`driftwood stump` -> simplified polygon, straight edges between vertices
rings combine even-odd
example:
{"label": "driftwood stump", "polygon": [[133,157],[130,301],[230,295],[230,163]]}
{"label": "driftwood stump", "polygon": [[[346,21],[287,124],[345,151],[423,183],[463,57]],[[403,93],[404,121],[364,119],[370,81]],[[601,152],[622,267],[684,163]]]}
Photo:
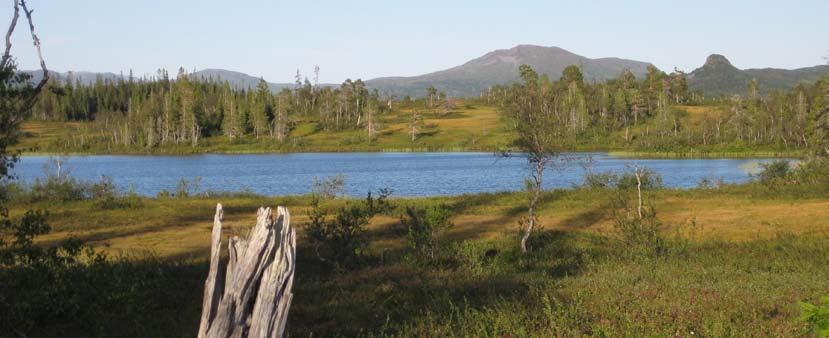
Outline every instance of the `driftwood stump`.
{"label": "driftwood stump", "polygon": [[286,208],[279,206],[274,218],[271,208],[258,208],[257,221],[246,238],[231,237],[228,244],[228,261],[225,276],[221,276],[220,263],[221,235],[223,214],[222,205],[217,204],[212,233],[210,267],[205,284],[202,313],[198,337],[282,337],[292,297],[292,286],[295,268],[295,231],[290,225],[290,214]]}

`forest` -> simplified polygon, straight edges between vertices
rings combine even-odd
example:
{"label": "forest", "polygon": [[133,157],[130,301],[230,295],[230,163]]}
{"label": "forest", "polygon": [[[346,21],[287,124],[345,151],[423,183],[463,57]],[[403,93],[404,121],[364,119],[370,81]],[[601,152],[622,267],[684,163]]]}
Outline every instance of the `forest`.
{"label": "forest", "polygon": [[[80,130],[59,135],[59,141],[25,151],[84,153],[106,151],[120,153],[164,152],[168,149],[178,152],[212,151],[206,144],[251,144],[234,149],[285,151],[312,151],[340,147],[344,149],[398,149],[426,144],[430,150],[439,142],[429,143],[427,118],[438,122],[453,118],[451,113],[473,115],[469,108],[490,107],[496,110],[516,95],[512,85],[493,86],[477,98],[451,98],[431,87],[424,88],[422,97],[395,98],[367,88],[361,80],[347,80],[337,87],[314,85],[297,74],[295,87],[271,93],[263,79],[257,88],[237,90],[224,81],[193,79],[181,68],[174,80],[162,69],[157,77],[140,79],[129,77],[115,81],[98,79],[93,85],[83,86],[78,82],[52,82],[32,110],[32,121],[80,123]],[[818,114],[826,104],[822,98],[829,85],[825,79],[811,85],[801,85],[790,90],[760,93],[757,81],[749,82],[744,95],[707,98],[701,92],[689,92],[684,73],[667,74],[651,66],[646,77],[639,80],[627,70],[616,79],[599,83],[586,83],[577,65],[566,68],[560,79],[552,80],[545,75],[539,76],[544,108],[556,116],[557,123],[566,126],[577,150],[616,150],[646,152],[698,152],[715,151],[744,152],[770,150],[785,154],[799,154],[826,136],[820,131],[827,118]],[[510,146],[510,135],[484,145],[472,146],[460,140],[462,134],[452,130],[439,130],[458,145],[453,149],[484,150],[491,151]],[[312,135],[327,135],[335,141],[329,144],[314,144]],[[510,128],[502,119],[486,127],[496,131]],[[383,137],[394,134],[407,135],[394,140]]]}

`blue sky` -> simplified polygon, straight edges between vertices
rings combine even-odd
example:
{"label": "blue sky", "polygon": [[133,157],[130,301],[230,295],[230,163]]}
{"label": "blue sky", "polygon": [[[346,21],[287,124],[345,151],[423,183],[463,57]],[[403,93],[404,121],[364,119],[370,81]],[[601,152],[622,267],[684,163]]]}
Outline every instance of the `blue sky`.
{"label": "blue sky", "polygon": [[[321,67],[320,80],[326,82],[394,75],[415,75],[455,66],[495,49],[509,48],[517,44],[558,46],[591,58],[613,56],[651,62],[664,70],[681,69],[690,71],[702,64],[710,53],[724,54],[739,68],[769,67],[794,68],[820,64],[829,53],[829,1],[621,1],[390,1],[212,1],[29,0],[48,66],[57,71],[76,70],[149,73],[163,67],[173,72],[181,65],[187,69],[222,68],[240,71],[275,82],[291,82],[297,69],[311,75],[315,63]],[[14,52],[24,69],[37,68],[26,25],[17,27]],[[11,0],[0,9],[3,28],[11,17]]]}

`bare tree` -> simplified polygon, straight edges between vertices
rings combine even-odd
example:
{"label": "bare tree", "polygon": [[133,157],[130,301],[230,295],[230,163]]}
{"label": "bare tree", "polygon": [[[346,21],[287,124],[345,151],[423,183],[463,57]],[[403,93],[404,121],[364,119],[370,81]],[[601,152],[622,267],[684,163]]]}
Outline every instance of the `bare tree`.
{"label": "bare tree", "polygon": [[366,129],[368,136],[369,143],[371,142],[376,138],[377,128],[376,113],[378,109],[377,102],[369,101],[366,111]]}
{"label": "bare tree", "polygon": [[422,114],[416,109],[413,109],[411,119],[409,125],[409,131],[411,138],[411,142],[415,142],[417,137],[420,132],[420,128],[423,122]]}
{"label": "bare tree", "polygon": [[0,64],[4,70],[13,63],[11,52],[12,45],[11,38],[16,27],[20,14],[20,8],[22,7],[28,22],[33,43],[37,53],[42,72],[42,77],[31,93],[23,101],[22,110],[27,111],[32,107],[38,95],[49,80],[49,73],[42,55],[41,48],[41,44],[38,36],[36,35],[32,17],[33,10],[28,9],[27,5],[25,0],[15,1],[13,6],[14,12],[12,20],[6,34],[5,41],[5,49]]}

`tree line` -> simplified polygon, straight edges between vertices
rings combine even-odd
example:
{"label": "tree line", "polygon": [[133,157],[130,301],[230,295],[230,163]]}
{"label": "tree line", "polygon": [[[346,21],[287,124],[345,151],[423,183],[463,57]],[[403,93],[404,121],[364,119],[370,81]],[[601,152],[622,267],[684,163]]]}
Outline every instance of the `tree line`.
{"label": "tree line", "polygon": [[[626,70],[618,78],[600,83],[586,83],[578,66],[568,66],[558,81],[551,80],[545,75],[536,75],[530,86],[519,83],[508,86],[496,86],[486,94],[486,99],[497,104],[504,110],[513,110],[529,97],[533,97],[537,109],[551,117],[551,122],[558,128],[548,128],[550,132],[563,133],[584,145],[618,131],[622,136],[623,144],[646,150],[669,151],[684,148],[688,149],[716,145],[729,145],[751,147],[761,146],[790,149],[811,149],[825,140],[828,116],[824,113],[829,106],[829,79],[823,79],[811,85],[802,84],[792,89],[761,94],[756,79],[748,83],[745,94],[705,101],[702,93],[689,91],[685,74],[681,72],[665,73],[652,66],[641,80]],[[707,105],[703,114],[695,118],[687,118],[688,110],[675,107],[679,105]],[[528,97],[527,88],[532,88],[534,94]]]}
{"label": "tree line", "polygon": [[384,113],[391,104],[388,99],[382,102],[378,91],[369,91],[361,80],[346,80],[338,87],[320,86],[297,74],[296,86],[272,93],[263,78],[253,89],[235,89],[226,81],[222,82],[212,79],[202,79],[180,69],[173,80],[165,70],[159,70],[158,76],[151,79],[137,79],[131,76],[114,80],[98,78],[89,86],[81,85],[79,80],[61,82],[53,81],[32,110],[35,119],[66,121],[94,121],[101,138],[115,145],[154,147],[172,144],[189,144],[195,147],[203,137],[222,136],[232,139],[247,137],[285,142],[289,131],[299,119],[313,119],[322,130],[343,130],[364,128],[370,133],[376,129],[376,115]]}

